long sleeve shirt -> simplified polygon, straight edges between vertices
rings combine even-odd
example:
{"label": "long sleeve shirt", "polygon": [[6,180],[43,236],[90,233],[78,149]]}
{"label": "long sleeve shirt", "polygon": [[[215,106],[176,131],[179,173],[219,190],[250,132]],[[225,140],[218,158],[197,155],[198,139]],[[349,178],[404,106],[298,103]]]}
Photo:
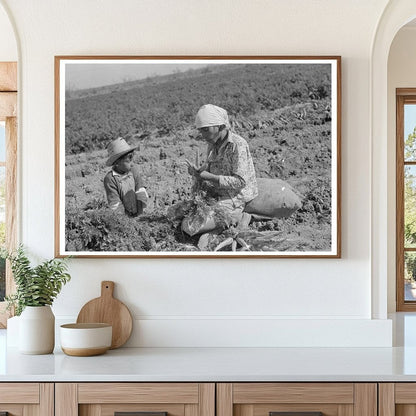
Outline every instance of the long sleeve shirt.
{"label": "long sleeve shirt", "polygon": [[229,130],[227,137],[208,147],[207,163],[208,171],[219,176],[219,185],[217,185],[215,190],[218,197],[236,199],[244,202],[248,202],[256,197],[258,193],[255,171],[253,162],[247,142],[241,137]]}
{"label": "long sleeve shirt", "polygon": [[124,174],[120,174],[113,170],[107,173],[104,179],[104,187],[106,192],[108,203],[111,209],[123,212],[133,216],[140,214],[141,209],[146,203],[148,197],[137,165],[134,165],[130,172]]}

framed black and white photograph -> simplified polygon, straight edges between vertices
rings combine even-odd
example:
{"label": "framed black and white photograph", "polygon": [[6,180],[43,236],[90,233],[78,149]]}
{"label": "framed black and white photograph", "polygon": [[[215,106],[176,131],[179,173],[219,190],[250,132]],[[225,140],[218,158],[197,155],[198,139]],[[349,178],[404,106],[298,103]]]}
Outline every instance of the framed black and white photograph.
{"label": "framed black and white photograph", "polygon": [[311,257],[340,258],[341,209],[341,58],[325,56],[289,57],[174,57],[56,56],[55,61],[55,139],[56,183],[55,220],[55,256],[60,257],[70,255],[80,257],[257,257]]}

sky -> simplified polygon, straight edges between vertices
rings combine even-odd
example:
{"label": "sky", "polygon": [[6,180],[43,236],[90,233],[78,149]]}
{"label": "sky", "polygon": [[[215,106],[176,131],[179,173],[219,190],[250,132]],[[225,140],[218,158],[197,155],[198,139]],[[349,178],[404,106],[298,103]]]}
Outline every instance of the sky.
{"label": "sky", "polygon": [[75,90],[79,89],[92,88],[141,79],[151,76],[164,75],[176,72],[183,72],[189,69],[195,69],[204,67],[208,64],[203,63],[199,64],[175,63],[153,63],[150,61],[126,61],[123,63],[114,63],[104,60],[99,63],[87,63],[90,61],[74,61],[65,65],[65,88]]}

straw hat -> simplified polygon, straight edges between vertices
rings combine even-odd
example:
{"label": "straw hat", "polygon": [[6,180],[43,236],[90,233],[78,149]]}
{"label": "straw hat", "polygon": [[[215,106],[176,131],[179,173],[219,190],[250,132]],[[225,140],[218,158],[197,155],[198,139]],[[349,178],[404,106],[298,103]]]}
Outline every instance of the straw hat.
{"label": "straw hat", "polygon": [[111,142],[107,147],[108,154],[108,158],[106,162],[106,166],[112,166],[118,159],[126,154],[131,152],[137,148],[137,146],[130,146],[121,136]]}

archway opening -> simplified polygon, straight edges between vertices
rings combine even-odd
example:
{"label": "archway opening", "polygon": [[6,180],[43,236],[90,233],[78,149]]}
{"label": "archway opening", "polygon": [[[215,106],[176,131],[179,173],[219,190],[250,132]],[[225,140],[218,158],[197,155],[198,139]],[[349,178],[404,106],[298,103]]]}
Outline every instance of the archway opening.
{"label": "archway opening", "polygon": [[416,214],[416,184],[413,180],[416,169],[414,162],[416,158],[416,152],[412,144],[415,138],[416,118],[416,55],[413,51],[416,38],[416,20],[412,20],[400,28],[395,35],[391,44],[388,57],[387,82],[387,106],[388,110],[387,129],[388,139],[387,143],[388,219],[388,250],[389,254],[388,273],[389,280],[388,303],[388,312],[401,311],[416,311],[416,253],[413,242],[416,237],[416,225],[413,221],[414,210]]}

